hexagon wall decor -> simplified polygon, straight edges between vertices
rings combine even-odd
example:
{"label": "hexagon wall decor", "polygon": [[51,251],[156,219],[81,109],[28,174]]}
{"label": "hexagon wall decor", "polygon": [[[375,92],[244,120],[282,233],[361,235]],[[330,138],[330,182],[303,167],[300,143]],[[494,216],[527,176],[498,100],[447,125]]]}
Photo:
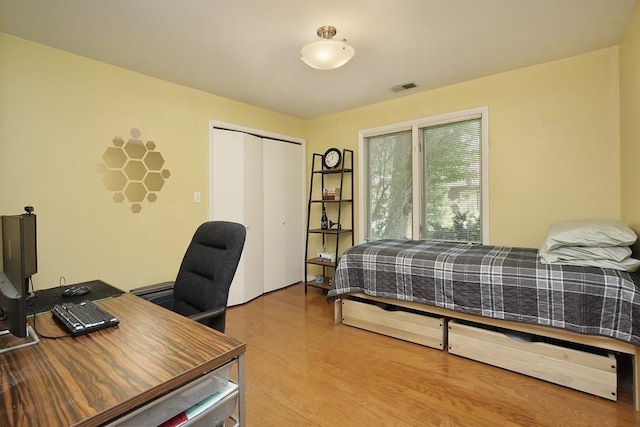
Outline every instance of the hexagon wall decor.
{"label": "hexagon wall decor", "polygon": [[102,182],[107,190],[114,192],[113,199],[117,204],[126,201],[131,203],[130,209],[134,213],[139,213],[142,209],[142,203],[145,199],[150,203],[154,203],[158,198],[157,194],[171,175],[169,169],[162,169],[166,162],[160,152],[156,151],[156,144],[152,141],[142,142],[140,129],[133,128],[130,132],[130,138],[125,142],[123,138],[117,136],[113,138],[112,145],[106,149],[102,156],[103,163],[96,164],[96,172],[102,175]]}

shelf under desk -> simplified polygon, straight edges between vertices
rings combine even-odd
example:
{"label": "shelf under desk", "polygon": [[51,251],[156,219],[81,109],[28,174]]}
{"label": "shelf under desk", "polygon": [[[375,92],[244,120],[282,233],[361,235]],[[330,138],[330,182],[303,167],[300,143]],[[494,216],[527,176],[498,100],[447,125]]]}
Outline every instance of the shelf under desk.
{"label": "shelf under desk", "polygon": [[[204,375],[233,360],[238,360],[239,410],[242,419],[244,410],[244,360],[245,344],[233,338],[130,294],[99,300],[97,304],[118,317],[121,325],[79,337],[53,340],[43,338],[38,345],[9,353],[0,357],[0,389],[2,400],[0,411],[0,425],[23,426],[43,425],[52,426],[95,426],[104,424],[162,397],[171,392],[199,379]],[[36,316],[35,326],[39,335],[60,335],[64,332],[54,321],[50,313],[45,312]]]}

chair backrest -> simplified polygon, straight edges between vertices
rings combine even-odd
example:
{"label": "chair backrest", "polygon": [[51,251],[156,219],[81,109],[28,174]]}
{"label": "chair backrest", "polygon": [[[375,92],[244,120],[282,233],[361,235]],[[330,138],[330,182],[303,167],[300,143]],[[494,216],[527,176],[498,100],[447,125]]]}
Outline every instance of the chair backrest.
{"label": "chair backrest", "polygon": [[243,225],[236,223],[224,221],[211,221],[203,224],[197,229],[181,263],[174,287],[174,296],[173,311],[186,316],[192,315],[218,308],[225,308],[221,316],[202,322],[224,333],[229,289],[237,268],[242,252],[247,231]]}

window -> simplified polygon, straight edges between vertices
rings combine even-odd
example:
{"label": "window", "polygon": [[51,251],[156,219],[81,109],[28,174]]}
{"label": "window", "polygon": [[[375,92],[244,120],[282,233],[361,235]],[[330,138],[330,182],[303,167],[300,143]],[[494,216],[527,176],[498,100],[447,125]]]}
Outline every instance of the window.
{"label": "window", "polygon": [[368,240],[376,240],[384,238],[402,238],[411,234],[413,205],[412,200],[412,152],[411,130],[406,130],[367,138],[367,148],[365,152],[367,156],[367,189],[366,194],[368,234]]}
{"label": "window", "polygon": [[361,131],[360,138],[361,165],[360,192],[361,241],[388,238],[424,239],[488,243],[488,182],[487,175],[488,135],[488,111],[486,107],[386,127]]}

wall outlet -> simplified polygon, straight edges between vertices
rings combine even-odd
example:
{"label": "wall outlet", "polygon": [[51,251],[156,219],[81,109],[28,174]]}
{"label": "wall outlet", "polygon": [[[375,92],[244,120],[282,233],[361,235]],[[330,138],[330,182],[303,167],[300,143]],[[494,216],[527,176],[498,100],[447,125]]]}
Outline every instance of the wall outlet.
{"label": "wall outlet", "polygon": [[193,199],[194,203],[200,203],[201,199],[201,193],[199,191],[195,191],[193,194]]}

